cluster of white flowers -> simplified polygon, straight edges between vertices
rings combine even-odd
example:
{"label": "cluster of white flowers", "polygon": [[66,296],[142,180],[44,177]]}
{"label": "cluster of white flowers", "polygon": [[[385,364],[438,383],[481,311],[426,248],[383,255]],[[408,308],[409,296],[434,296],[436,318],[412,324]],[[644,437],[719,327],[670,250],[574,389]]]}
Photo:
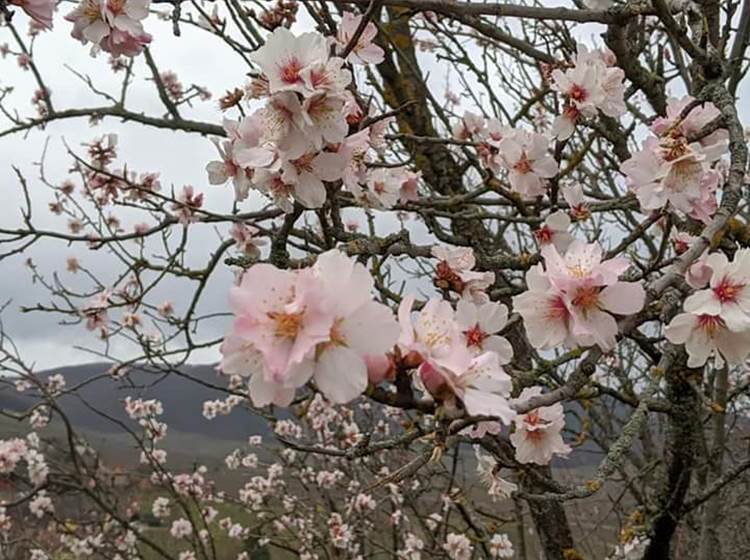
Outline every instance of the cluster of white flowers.
{"label": "cluster of white flowers", "polygon": [[[326,183],[340,182],[361,203],[378,208],[389,208],[399,200],[415,199],[417,176],[401,167],[369,169],[369,151],[381,151],[384,147],[384,132],[389,123],[388,119],[378,120],[360,130],[355,126],[364,123],[365,115],[358,101],[348,89],[352,79],[344,59],[330,54],[329,42],[318,32],[309,32],[296,36],[284,27],[277,27],[267,39],[266,43],[250,56],[263,73],[253,84],[255,95],[266,99],[265,106],[240,121],[225,120],[223,125],[229,139],[215,142],[222,160],[207,164],[210,184],[222,184],[232,179],[237,201],[244,200],[252,187],[267,195],[285,212],[292,211],[294,200],[307,208],[320,208],[326,200]],[[370,43],[376,30],[369,25],[348,58],[361,62],[376,60],[377,50]],[[347,31],[353,16],[348,15],[339,38],[342,42],[354,34]]]}
{"label": "cluster of white flowers", "polygon": [[684,344],[689,356],[688,367],[702,367],[711,356],[718,368],[726,361],[732,364],[741,364],[750,354],[750,249],[738,249],[730,262],[722,252],[708,255],[702,265],[708,269],[710,275],[703,275],[702,282],[693,286],[703,288],[686,299],[683,306],[684,312],[676,316],[665,329],[666,339],[675,344]]}

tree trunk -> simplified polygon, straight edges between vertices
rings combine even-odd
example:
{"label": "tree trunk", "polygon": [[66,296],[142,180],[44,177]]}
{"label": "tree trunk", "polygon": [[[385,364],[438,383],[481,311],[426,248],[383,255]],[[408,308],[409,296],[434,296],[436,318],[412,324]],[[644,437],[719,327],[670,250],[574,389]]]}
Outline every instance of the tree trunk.
{"label": "tree trunk", "polygon": [[[725,365],[717,374],[713,400],[716,407],[712,419],[712,425],[711,452],[709,458],[708,475],[705,485],[709,485],[715,480],[721,476],[725,441],[725,412],[728,389],[728,369]],[[721,509],[721,491],[717,493],[709,499],[703,507],[701,527],[701,531],[698,560],[719,560],[723,558],[721,551],[721,542],[718,534],[719,516]]]}
{"label": "tree trunk", "polygon": [[666,476],[656,500],[657,510],[652,519],[650,541],[644,554],[643,560],[666,560],[670,558],[671,542],[679,522],[680,514],[690,483],[694,467],[698,446],[697,438],[701,428],[698,414],[701,404],[699,397],[689,382],[689,377],[701,372],[697,370],[690,370],[684,367],[684,361],[682,366],[677,365],[666,372],[667,390],[667,399],[672,405],[672,410],[669,416],[665,447]]}

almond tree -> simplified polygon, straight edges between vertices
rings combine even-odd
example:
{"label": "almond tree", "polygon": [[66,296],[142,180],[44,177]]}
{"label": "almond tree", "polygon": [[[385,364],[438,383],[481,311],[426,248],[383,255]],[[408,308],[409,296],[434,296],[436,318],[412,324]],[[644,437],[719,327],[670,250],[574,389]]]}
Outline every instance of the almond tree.
{"label": "almond tree", "polygon": [[[16,167],[21,210],[16,223],[0,224],[0,259],[9,272],[22,259],[39,293],[21,309],[87,334],[89,350],[112,367],[82,383],[36,371],[14,332],[15,309],[4,309],[2,361],[6,389],[34,397],[28,409],[2,412],[26,426],[18,436],[0,441],[0,469],[10,485],[0,518],[4,550],[13,558],[103,558],[250,559],[264,552],[303,558],[620,558],[713,560],[750,554],[743,532],[750,458],[743,447],[749,381],[743,370],[750,351],[750,219],[745,199],[748,148],[740,116],[750,34],[750,2],[576,1],[562,6],[445,0],[170,1],[88,0],[69,6],[45,0],[2,0],[2,137],[17,138],[67,120],[79,127],[84,117],[103,131],[82,148],[54,142],[45,148],[36,174]],[[123,399],[126,419],[110,415],[80,395],[91,382],[141,393],[173,376],[225,394],[203,405],[206,419],[243,409],[270,422],[276,443],[257,438],[223,458],[224,471],[178,467],[167,452],[163,402],[143,396]],[[106,131],[111,121],[199,136],[215,145],[215,159],[204,162],[180,153],[195,178],[185,186],[127,156],[129,138]],[[108,57],[110,72],[94,77],[72,69],[100,102],[66,107],[55,101],[61,73],[36,62],[47,33],[69,33],[94,57]],[[62,399],[76,398],[133,442],[142,487],[122,489],[108,462],[72,421]],[[221,97],[159,65],[157,57],[194,40],[217,61],[237,58],[246,70]],[[146,78],[161,108],[152,114],[133,106],[131,91]],[[70,251],[65,271],[34,258],[38,249]],[[192,377],[188,366],[208,356],[218,364],[216,379]],[[71,159],[70,176],[53,177],[48,170],[52,155]],[[21,88],[32,90],[33,115],[17,104]],[[566,470],[594,452],[595,467]],[[226,305],[218,310],[206,294],[226,293]],[[56,228],[38,225],[45,210],[56,216]],[[163,527],[161,532],[140,522],[146,513]],[[239,490],[229,488],[236,470],[243,481]],[[65,437],[53,438],[46,426],[59,426]],[[195,116],[209,106],[213,119]]]}

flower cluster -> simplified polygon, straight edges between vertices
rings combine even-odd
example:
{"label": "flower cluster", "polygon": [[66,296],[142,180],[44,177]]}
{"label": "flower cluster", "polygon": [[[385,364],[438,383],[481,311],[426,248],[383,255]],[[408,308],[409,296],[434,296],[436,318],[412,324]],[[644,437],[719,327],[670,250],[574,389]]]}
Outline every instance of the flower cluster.
{"label": "flower cluster", "polygon": [[619,277],[628,267],[627,259],[620,257],[602,261],[602,249],[598,244],[574,240],[563,257],[551,243],[542,247],[543,264],[534,265],[526,274],[528,291],[513,298],[513,307],[523,318],[529,340],[535,348],[548,349],[564,344],[571,347],[597,345],[603,350],[609,350],[615,346],[618,329],[614,315],[629,315],[641,310],[645,300],[645,292],[639,283],[619,281]]}
{"label": "flower cluster", "polygon": [[707,223],[717,209],[716,192],[722,179],[721,173],[714,166],[728,150],[728,131],[721,129],[701,137],[703,129],[720,116],[720,112],[710,101],[699,107],[692,107],[695,100],[687,95],[681,99],[671,99],[667,107],[667,116],[655,120],[650,129],[655,134],[645,141],[642,150],[621,165],[621,171],[626,175],[629,186],[636,195],[643,209],[648,210],[660,209],[669,203],[676,210],[686,215]]}
{"label": "flower cluster", "polygon": [[[245,200],[252,186],[267,195],[286,212],[291,211],[295,201],[307,208],[320,208],[326,200],[326,184],[338,181],[361,203],[378,208],[388,208],[399,202],[416,198],[416,176],[402,167],[369,169],[369,150],[381,151],[384,146],[384,131],[390,120],[384,119],[357,131],[355,126],[362,123],[365,115],[359,103],[348,89],[353,77],[342,58],[330,55],[329,43],[323,35],[312,31],[296,36],[285,27],[277,27],[264,45],[250,56],[262,72],[251,87],[255,96],[265,98],[265,106],[240,121],[224,120],[228,140],[216,142],[221,159],[207,164],[209,183],[218,185],[232,180],[237,201]],[[349,56],[352,62],[377,60],[378,47],[370,44],[374,31],[368,27]],[[347,15],[339,37],[342,42],[354,34],[349,29],[357,17]]]}
{"label": "flower cluster", "polygon": [[149,12],[150,0],[81,0],[81,2],[72,12],[65,16],[67,20],[73,22],[72,36],[85,44],[89,42],[93,43],[92,54],[96,54],[100,50],[104,50],[114,56],[137,56],[151,41],[153,37],[144,31],[141,21],[147,17]]}
{"label": "flower cluster", "polygon": [[740,249],[735,254],[731,263],[723,253],[714,253],[707,256],[704,265],[710,272],[710,278],[703,278],[701,289],[686,299],[683,306],[684,312],[677,315],[665,329],[666,339],[675,344],[684,344],[689,357],[688,367],[701,367],[712,355],[717,366],[721,366],[725,360],[732,364],[742,363],[750,353],[750,249]]}
{"label": "flower cluster", "polygon": [[506,339],[497,335],[507,322],[507,309],[499,303],[488,302],[479,307],[469,301],[461,300],[457,314],[448,301],[435,298],[429,300],[416,316],[412,318],[413,295],[402,300],[398,313],[401,330],[399,345],[402,355],[407,356],[408,363],[416,368],[423,388],[445,406],[455,407],[458,399],[470,415],[498,418],[505,424],[509,424],[515,415],[508,402],[512,385],[510,376],[503,370],[502,364],[509,362],[512,357],[512,348]]}
{"label": "flower cluster", "polygon": [[607,49],[590,51],[585,45],[578,43],[574,67],[564,71],[557,69],[551,73],[551,88],[565,97],[565,104],[562,114],[557,117],[553,124],[553,133],[560,140],[565,140],[573,134],[576,123],[582,118],[593,118],[601,111],[605,116],[618,117],[625,113],[624,94],[625,90],[623,70],[615,66],[616,60],[613,53]]}
{"label": "flower cluster", "polygon": [[337,250],[331,250],[319,256],[314,266],[296,271],[281,270],[264,262],[253,266],[243,275],[240,285],[232,288],[230,304],[235,316],[235,321],[221,348],[223,357],[220,367],[224,373],[251,377],[249,386],[251,398],[256,405],[261,406],[271,403],[286,406],[292,401],[296,389],[312,378],[318,389],[332,402],[342,403],[354,399],[366,389],[368,382],[366,356],[383,354],[392,348],[398,336],[396,321],[390,309],[372,299],[373,280],[364,266]]}
{"label": "flower cluster", "polygon": [[532,198],[546,194],[546,181],[558,173],[558,165],[549,152],[549,138],[543,134],[519,128],[512,128],[501,125],[497,118],[486,121],[481,117],[467,112],[459,123],[453,127],[453,137],[459,140],[476,142],[480,159],[486,167],[496,174],[503,172],[507,173],[508,181],[512,189],[524,198]]}

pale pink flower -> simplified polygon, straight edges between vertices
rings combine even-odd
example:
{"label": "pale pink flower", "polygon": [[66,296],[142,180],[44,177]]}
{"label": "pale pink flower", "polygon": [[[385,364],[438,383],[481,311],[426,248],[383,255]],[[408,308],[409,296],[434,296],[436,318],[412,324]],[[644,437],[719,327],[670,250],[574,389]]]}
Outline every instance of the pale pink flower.
{"label": "pale pink flower", "polygon": [[453,138],[463,141],[470,141],[482,134],[485,128],[485,120],[482,116],[466,111],[460,121],[453,125],[452,132]]}
{"label": "pale pink flower", "polygon": [[560,191],[564,199],[570,207],[570,214],[573,219],[578,220],[583,220],[589,218],[591,214],[589,207],[583,192],[581,184],[576,182],[565,185],[561,187]]}
{"label": "pale pink flower", "polygon": [[141,53],[145,46],[151,42],[151,36],[144,32],[141,22],[148,15],[150,0],[118,0],[113,2],[105,0],[82,0],[73,12],[64,17],[75,24],[71,35],[85,44],[89,42],[93,43],[92,53],[100,48],[115,56],[134,56]]}
{"label": "pale pink flower", "polygon": [[[453,394],[460,399],[469,414],[475,416],[485,416],[498,418],[505,424],[510,424],[514,416],[514,412],[508,401],[512,387],[511,377],[505,373],[495,352],[488,351],[474,357],[466,367],[457,371],[445,369],[439,370]],[[425,362],[423,366],[429,367],[429,363]]]}
{"label": "pale pink flower", "polygon": [[382,354],[392,349],[398,338],[398,325],[390,309],[372,299],[373,280],[366,268],[354,259],[337,250],[331,250],[318,257],[313,271],[323,287],[323,305],[334,316],[327,342],[323,343],[315,353],[314,379],[317,386],[329,401],[336,403],[348,402],[365,391],[368,381],[368,370],[365,356]]}
{"label": "pale pink flower", "polygon": [[[365,27],[356,44],[347,57],[346,60],[353,64],[378,64],[382,62],[384,57],[384,53],[382,49],[373,43],[373,41],[377,35],[377,28],[373,22],[368,22]],[[337,52],[342,52],[348,46],[352,39],[362,20],[362,16],[353,14],[352,12],[345,11],[340,22],[336,38],[337,48]]]}
{"label": "pale pink flower", "polygon": [[500,158],[504,166],[508,171],[508,176],[511,187],[526,199],[546,194],[546,180],[555,176],[558,171],[558,165],[549,153],[548,148],[549,141],[547,137],[538,133],[521,129],[516,129],[511,133],[505,136],[498,146]]}
{"label": "pale pink flower", "polygon": [[348,125],[344,111],[344,100],[341,96],[319,93],[305,99],[298,117],[298,125],[307,139],[316,149],[320,149],[326,144],[337,144],[343,141],[348,131]]}
{"label": "pale pink flower", "polygon": [[359,186],[367,181],[368,168],[367,167],[367,152],[370,146],[370,133],[369,129],[365,129],[347,137],[339,146],[337,151],[343,158],[343,163],[344,167],[342,176],[344,185],[348,191],[358,198],[362,196],[362,188]]}
{"label": "pale pink flower", "polygon": [[208,180],[211,185],[224,185],[231,177],[235,191],[235,199],[240,202],[247,197],[251,184],[251,174],[245,169],[241,167],[234,161],[233,148],[232,142],[226,141],[213,140],[221,159],[220,161],[211,161],[206,166],[206,170],[208,174]]}
{"label": "pale pink flower", "polygon": [[558,251],[565,251],[573,240],[573,237],[568,230],[571,224],[568,214],[561,210],[559,210],[548,215],[541,227],[533,232],[536,239],[540,245],[553,244]]}
{"label": "pale pink flower", "polygon": [[421,172],[414,172],[407,170],[404,168],[399,168],[403,170],[400,177],[401,183],[399,193],[399,202],[403,204],[407,202],[411,202],[419,200],[418,187],[419,181],[421,177]]}
{"label": "pale pink flower", "polygon": [[[345,61],[338,57],[333,57],[325,61],[317,61],[304,68],[301,72],[302,79],[307,89],[305,93],[306,96],[313,96],[317,94],[331,94],[344,99],[347,105],[351,94],[345,89],[350,85],[352,78],[351,72],[344,68]],[[348,109],[344,109],[344,113],[348,113]]]}
{"label": "pale pink flower", "polygon": [[[264,107],[258,110],[251,118],[254,128],[253,135],[274,147],[276,151],[282,152],[287,159],[293,159],[301,156],[310,149],[311,142],[302,130],[305,125],[305,117],[303,113],[303,107],[297,95],[292,92],[287,91],[273,95]],[[237,162],[241,165],[249,167],[258,167],[260,162],[256,159],[260,157],[262,162],[265,162],[265,154],[254,152],[243,154],[238,149]]]}
{"label": "pale pink flower", "polygon": [[619,68],[613,67],[608,58],[613,56],[611,52],[591,51],[584,45],[579,43],[577,49],[578,51],[574,67],[565,71],[557,69],[551,73],[551,88],[564,96],[565,102],[563,113],[556,118],[553,124],[553,132],[558,139],[564,140],[572,135],[576,123],[581,116],[588,118],[596,117],[598,110],[609,117],[618,117],[626,111],[624,100],[624,72]]}
{"label": "pale pink flower", "polygon": [[465,343],[465,339],[455,318],[455,314],[449,302],[434,297],[428,301],[415,318],[412,318],[412,308],[416,299],[411,295],[404,298],[399,306],[398,315],[401,332],[399,343],[402,349],[402,354],[406,355],[410,352],[417,352],[424,361],[431,362],[435,369],[442,368],[457,371],[461,371],[467,367],[471,360],[471,355]]}
{"label": "pale pink flower", "polygon": [[172,522],[170,529],[170,534],[175,538],[184,538],[189,536],[192,534],[193,530],[191,523],[187,519],[181,518]]}
{"label": "pale pink flower", "polygon": [[563,258],[551,244],[542,248],[546,271],[539,264],[528,271],[526,276],[528,291],[513,298],[514,308],[523,317],[529,339],[534,346],[543,349],[561,344],[598,345],[605,351],[615,346],[618,329],[615,319],[611,314],[624,315],[635,313],[642,308],[645,300],[645,292],[640,284],[618,281],[619,276],[628,268],[627,260],[619,258],[602,261],[602,250],[597,243],[588,244],[577,239],[570,246]]}
{"label": "pale pink flower", "polygon": [[494,534],[490,540],[489,545],[489,550],[491,558],[514,558],[515,555],[513,546],[507,534]]}
{"label": "pale pink flower", "polygon": [[475,355],[467,348],[465,336],[455,319],[453,310],[448,302],[436,298],[430,299],[414,320],[410,314],[415,299],[411,296],[403,299],[399,309],[399,321],[401,328],[399,343],[405,356],[411,352],[420,356],[419,375],[425,389],[437,398],[446,401],[461,400],[469,414],[496,417],[508,424],[513,415],[507,400],[511,387],[511,379],[502,369],[498,355],[490,351]]}
{"label": "pale pink flower", "polygon": [[709,289],[698,291],[687,298],[684,303],[684,310],[695,315],[706,315],[719,317],[729,330],[736,332],[750,329],[750,249],[738,249],[735,254],[731,263],[723,253],[711,253],[706,259],[706,265],[713,271],[710,280]]}
{"label": "pale pink flower", "polygon": [[244,254],[250,257],[257,258],[260,254],[260,248],[266,244],[266,239],[258,236],[259,232],[255,227],[236,222],[230,230],[230,236],[236,243],[236,247]]}
{"label": "pale pink flower", "polygon": [[508,310],[506,306],[495,302],[489,302],[479,305],[465,299],[460,299],[457,305],[456,314],[456,321],[464,336],[467,347],[476,355],[489,351],[496,352],[501,365],[509,363],[513,356],[513,349],[507,339],[496,334],[504,329],[507,323],[508,315]]}
{"label": "pale pink flower", "polygon": [[476,261],[472,249],[463,247],[434,246],[430,253],[440,261],[436,267],[436,275],[434,282],[439,289],[452,290],[471,300],[475,303],[480,304],[489,301],[486,291],[495,281],[495,273],[490,271],[484,272],[473,271]]}
{"label": "pale pink flower", "polygon": [[193,186],[188,185],[183,187],[176,199],[176,202],[171,206],[175,211],[179,222],[184,225],[188,225],[197,221],[197,217],[194,212],[202,207],[204,198],[202,193],[196,193]]}
{"label": "pale pink flower", "polygon": [[307,208],[320,208],[324,203],[327,195],[323,181],[331,182],[341,178],[344,166],[343,156],[334,152],[315,152],[311,151],[293,160],[287,160],[282,163],[280,178],[284,184],[292,188],[295,199]]}
{"label": "pale pink flower", "polygon": [[[521,463],[535,463],[541,465],[545,465],[549,463],[554,455],[567,455],[571,450],[569,446],[564,443],[561,432],[565,424],[563,407],[559,402],[549,406],[541,407],[524,414],[517,415],[515,419],[515,430],[510,436],[510,440],[516,451],[516,459]],[[542,391],[540,387],[524,388],[516,402],[523,402],[534,396],[540,395]]]}
{"label": "pale pink flower", "polygon": [[[230,336],[238,338],[253,346],[262,355],[264,367],[261,375],[253,377],[262,377],[268,382],[282,383],[288,380],[293,366],[299,366],[294,374],[296,387],[302,385],[313,373],[312,351],[317,344],[329,341],[330,331],[334,322],[334,316],[323,308],[321,289],[311,270],[307,269],[295,272],[278,269],[272,265],[260,263],[247,270],[243,276],[240,285],[232,288],[230,296],[230,305],[236,317]],[[227,373],[239,373],[234,366]]]}
{"label": "pale pink flower", "polygon": [[666,117],[657,119],[650,129],[657,135],[644,141],[643,149],[621,165],[621,170],[627,177],[629,185],[636,195],[642,207],[647,210],[663,208],[668,202],[678,211],[707,223],[715,212],[717,207],[715,192],[723,181],[721,174],[714,166],[728,150],[728,132],[722,129],[691,143],[687,137],[696,134],[721,114],[711,102],[692,109],[683,121],[678,120],[681,113],[693,99],[687,96],[681,99],[670,99]]}
{"label": "pale pink flower", "polygon": [[386,209],[390,208],[398,202],[401,195],[401,186],[402,182],[392,169],[386,168],[377,168],[368,173],[366,182],[367,190],[362,192],[362,201],[365,205],[380,209]]}
{"label": "pale pink flower", "polygon": [[721,367],[725,361],[733,365],[743,363],[750,352],[750,330],[732,332],[718,315],[696,314],[687,312],[678,314],[663,331],[667,339],[674,344],[684,344],[688,355],[688,367],[695,368],[703,366],[709,358],[713,356],[716,366]]}
{"label": "pale pink flower", "polygon": [[468,538],[464,534],[449,533],[446,538],[443,548],[450,559],[451,560],[470,560],[473,552],[473,546]]}
{"label": "pale pink flower", "polygon": [[19,7],[36,22],[46,29],[52,29],[53,23],[53,16],[56,4],[55,0],[10,0],[9,4]]}
{"label": "pale pink flower", "polygon": [[267,78],[271,94],[284,91],[293,91],[302,93],[307,90],[302,73],[305,68],[312,64],[326,61],[329,55],[327,42],[321,34],[314,32],[309,32],[296,36],[285,27],[279,26],[268,37],[264,45],[250,55],[250,59],[258,65]]}
{"label": "pale pink flower", "polygon": [[499,475],[500,466],[494,458],[489,455],[480,452],[480,448],[477,444],[474,449],[477,463],[476,469],[480,480],[487,490],[493,501],[500,499],[507,499],[518,489],[517,485],[501,478]]}

